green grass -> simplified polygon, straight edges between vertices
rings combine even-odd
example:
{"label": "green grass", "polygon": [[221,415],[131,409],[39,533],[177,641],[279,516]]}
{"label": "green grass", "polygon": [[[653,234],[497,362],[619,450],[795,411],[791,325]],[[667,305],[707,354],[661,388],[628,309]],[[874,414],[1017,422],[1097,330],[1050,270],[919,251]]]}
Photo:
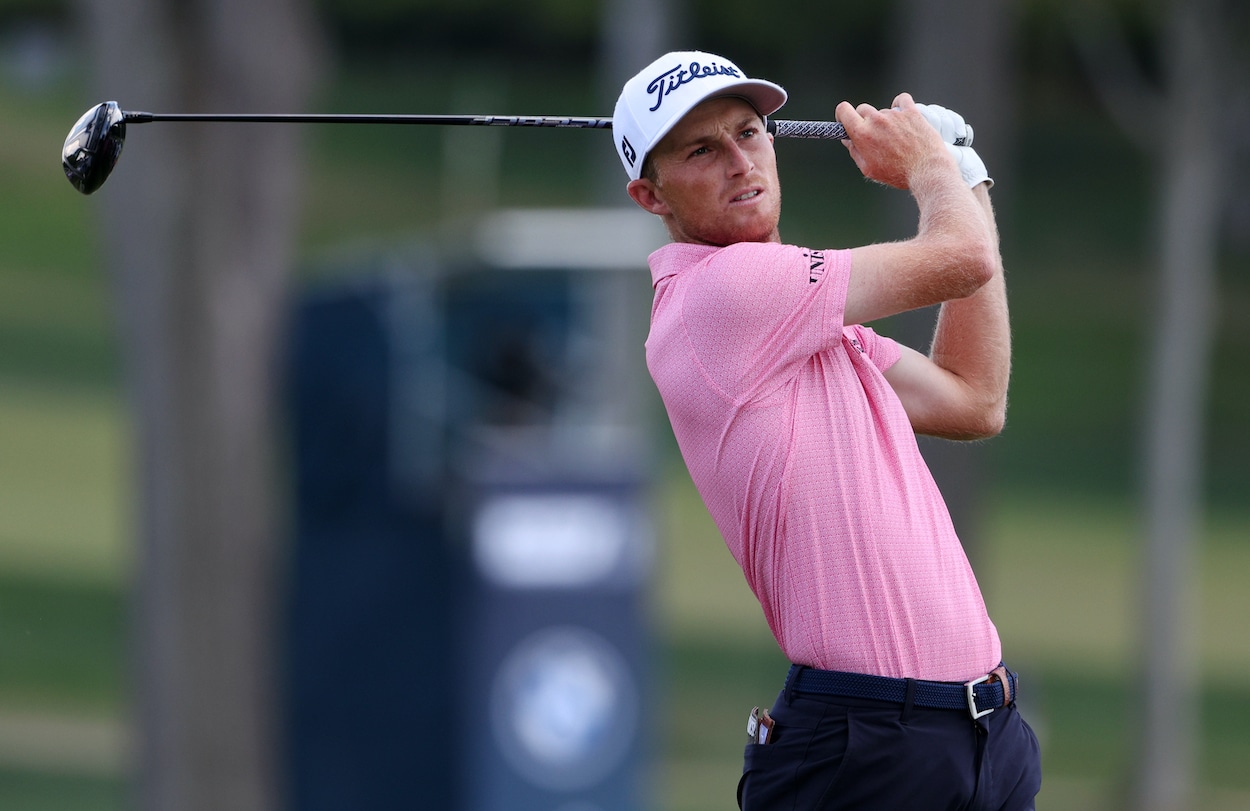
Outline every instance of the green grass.
{"label": "green grass", "polygon": [[12,257],[2,261],[7,267],[0,275],[0,375],[7,379],[46,383],[70,382],[79,387],[107,388],[117,381],[119,366],[113,320],[103,277],[51,272],[26,264],[14,268]]}
{"label": "green grass", "polygon": [[26,384],[0,384],[0,571],[54,578],[118,584],[129,571],[132,505],[127,422],[117,396],[83,389],[33,388]]}
{"label": "green grass", "polygon": [[0,638],[4,647],[0,659],[0,713],[5,708],[66,708],[99,712],[119,712],[123,704],[126,642],[124,597],[116,586],[52,581],[0,572]]}
{"label": "green grass", "polygon": [[35,772],[0,768],[0,807],[23,811],[120,811],[130,807],[127,782],[117,777],[85,776]]}

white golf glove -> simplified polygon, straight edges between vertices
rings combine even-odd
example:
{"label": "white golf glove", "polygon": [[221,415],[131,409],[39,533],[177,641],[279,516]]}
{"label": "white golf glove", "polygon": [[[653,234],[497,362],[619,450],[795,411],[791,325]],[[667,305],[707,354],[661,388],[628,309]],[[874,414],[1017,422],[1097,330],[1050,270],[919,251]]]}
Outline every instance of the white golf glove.
{"label": "white golf glove", "polygon": [[974,133],[971,125],[966,123],[960,114],[938,105],[924,104],[917,103],[917,107],[933,127],[938,131],[958,165],[962,176],[970,189],[983,182],[987,183],[987,188],[993,186],[994,181],[989,176],[983,161],[971,147]]}
{"label": "white golf glove", "polygon": [[994,184],[993,179],[989,177],[984,162],[976,152],[970,147],[947,144],[947,149],[955,159],[963,179],[969,188],[973,188],[983,182],[987,184],[987,188],[991,188]]}
{"label": "white golf glove", "polygon": [[916,103],[916,107],[939,133],[946,144],[965,146],[971,146],[973,141],[973,131],[971,126],[966,123],[961,115],[953,111],[938,105]]}

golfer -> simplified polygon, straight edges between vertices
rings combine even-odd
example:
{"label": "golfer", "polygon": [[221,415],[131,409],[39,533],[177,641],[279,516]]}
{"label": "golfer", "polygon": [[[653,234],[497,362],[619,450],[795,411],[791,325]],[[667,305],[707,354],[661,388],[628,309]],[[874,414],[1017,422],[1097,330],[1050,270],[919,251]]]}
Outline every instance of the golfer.
{"label": "golfer", "polygon": [[[781,195],[773,143],[764,123],[788,98],[781,86],[749,78],[730,60],[700,51],[662,56],[625,84],[613,115],[613,132],[632,200],[665,223],[673,241],[649,257],[655,293],[646,356],[689,473],[792,667],[771,710],[751,713],[738,805],[750,811],[784,809],[1032,809],[1041,781],[1038,742],[1015,708],[1018,678],[1003,665],[1000,641],[941,496],[916,445],[916,433],[966,440],[995,436],[1004,425],[1010,360],[1006,293],[985,165],[964,140],[971,133],[959,114],[899,95],[887,109],[841,102],[835,113],[849,135],[844,144],[865,178],[910,192],[920,212],[917,233],[905,241],[848,249],[814,249],[783,243],[779,234]],[[911,309],[942,303],[929,356],[898,344],[862,324]],[[836,218],[839,202],[830,189],[827,215]]]}

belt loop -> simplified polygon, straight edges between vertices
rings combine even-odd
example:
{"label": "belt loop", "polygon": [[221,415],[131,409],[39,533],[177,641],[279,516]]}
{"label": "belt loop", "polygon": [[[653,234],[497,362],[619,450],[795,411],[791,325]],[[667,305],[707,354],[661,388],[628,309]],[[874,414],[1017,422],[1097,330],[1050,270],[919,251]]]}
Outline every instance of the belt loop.
{"label": "belt loop", "polygon": [[786,680],[783,694],[784,700],[787,706],[791,705],[796,682],[805,666],[794,664],[791,668]]}
{"label": "belt loop", "polygon": [[914,705],[914,701],[916,689],[916,680],[912,678],[905,678],[906,685],[902,713],[899,720],[904,723],[909,720]]}

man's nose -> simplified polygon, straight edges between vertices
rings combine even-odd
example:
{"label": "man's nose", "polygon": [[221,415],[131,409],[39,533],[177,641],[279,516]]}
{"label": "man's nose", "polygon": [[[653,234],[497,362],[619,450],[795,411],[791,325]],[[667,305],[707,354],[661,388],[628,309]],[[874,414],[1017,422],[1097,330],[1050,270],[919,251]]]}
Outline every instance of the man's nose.
{"label": "man's nose", "polygon": [[727,155],[730,173],[735,175],[748,173],[754,168],[754,164],[750,157],[736,140],[729,140],[724,153]]}

